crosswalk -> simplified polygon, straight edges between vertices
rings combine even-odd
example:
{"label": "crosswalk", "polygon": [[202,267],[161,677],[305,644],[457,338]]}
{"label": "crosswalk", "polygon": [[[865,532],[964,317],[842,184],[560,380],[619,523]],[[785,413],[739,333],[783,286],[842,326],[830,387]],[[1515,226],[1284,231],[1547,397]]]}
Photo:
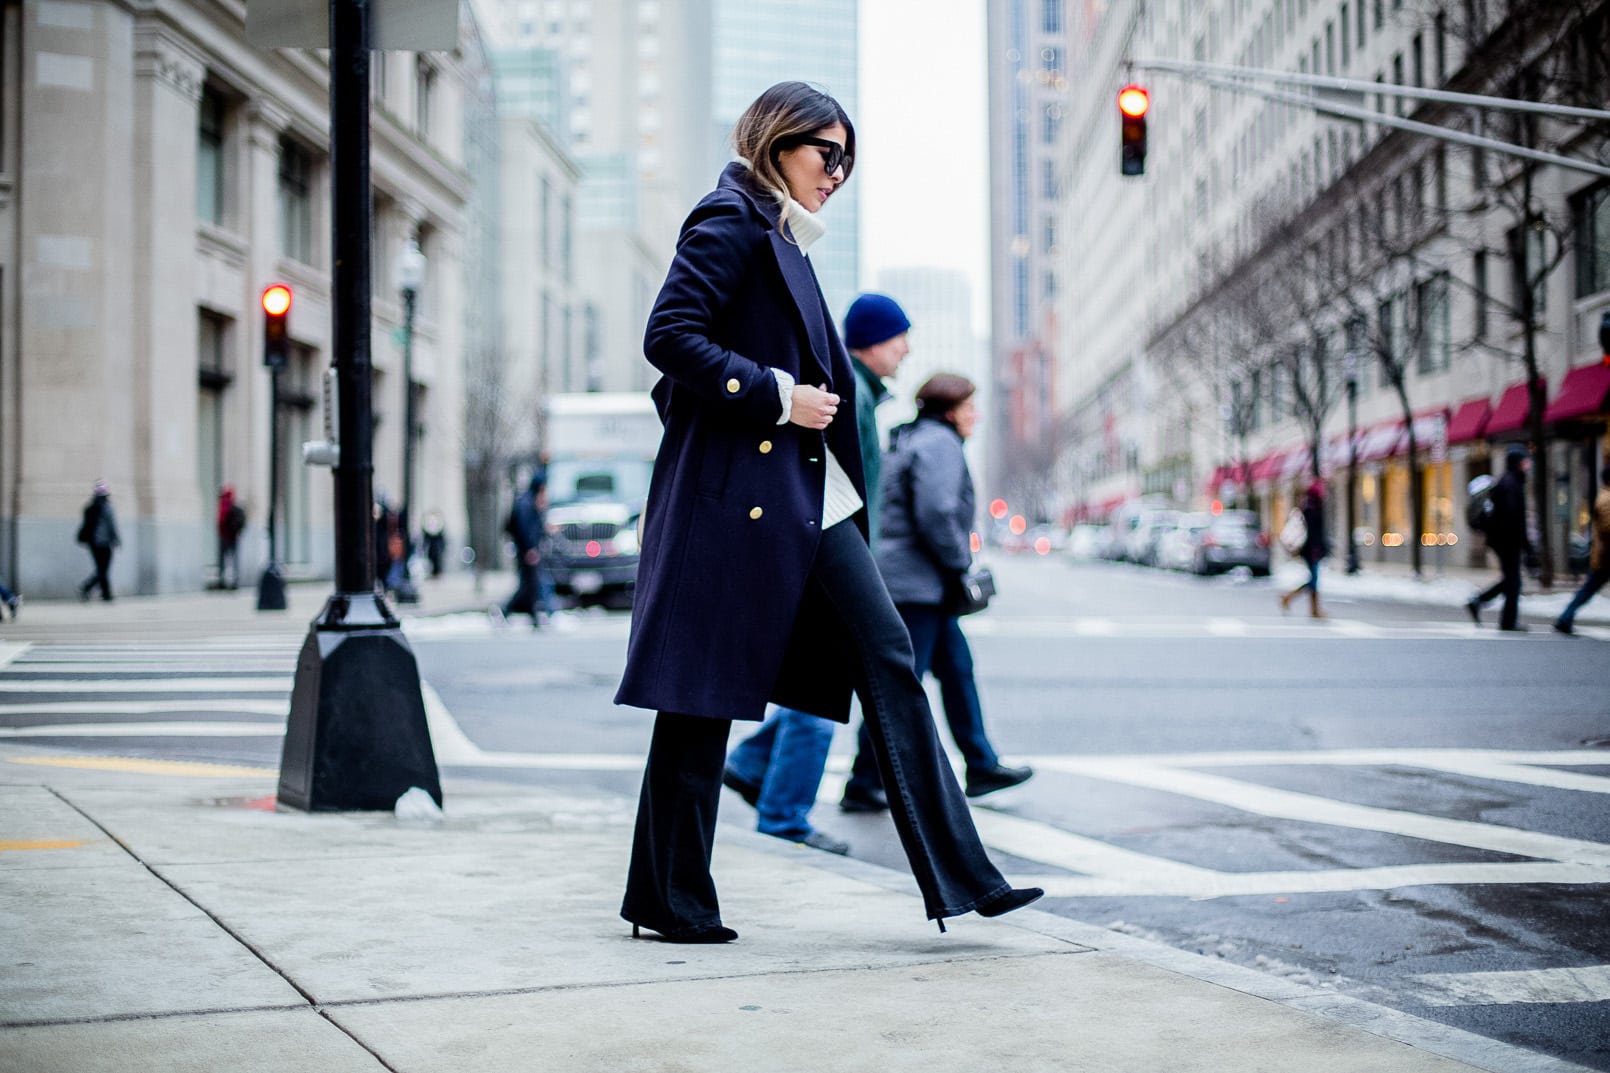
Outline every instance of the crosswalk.
{"label": "crosswalk", "polygon": [[301,636],[287,635],[197,642],[127,641],[7,646],[0,654],[0,738],[258,737],[282,735]]}

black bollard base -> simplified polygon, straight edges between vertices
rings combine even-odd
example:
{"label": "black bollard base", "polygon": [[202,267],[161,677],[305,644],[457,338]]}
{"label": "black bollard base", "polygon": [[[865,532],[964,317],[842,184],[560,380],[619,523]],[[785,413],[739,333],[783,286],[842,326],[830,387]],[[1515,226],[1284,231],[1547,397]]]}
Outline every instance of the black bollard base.
{"label": "black bollard base", "polygon": [[282,805],[303,811],[392,810],[397,799],[411,787],[422,787],[440,805],[443,797],[429,734],[416,660],[400,628],[383,603],[372,594],[336,594],[312,625],[299,657],[281,763],[278,799]]}
{"label": "black bollard base", "polygon": [[257,610],[287,610],[286,588],[284,578],[276,564],[271,563],[265,568],[260,580],[258,590]]}

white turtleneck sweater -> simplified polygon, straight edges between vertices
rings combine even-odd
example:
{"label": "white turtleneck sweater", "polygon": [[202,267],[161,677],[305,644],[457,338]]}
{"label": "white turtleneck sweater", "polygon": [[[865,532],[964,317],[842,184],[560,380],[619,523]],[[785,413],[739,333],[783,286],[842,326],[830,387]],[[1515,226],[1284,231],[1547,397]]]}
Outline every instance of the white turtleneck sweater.
{"label": "white turtleneck sweater", "polygon": [[[823,531],[853,516],[864,504],[846,471],[829,447],[826,454],[823,518],[821,522]],[[783,210],[783,217],[802,257],[807,257],[809,247],[825,234],[826,226],[817,216],[790,197]],[[787,372],[773,368],[782,404],[782,412],[778,425],[787,424],[791,419],[792,393],[797,381]],[[849,419],[855,420],[852,412]]]}

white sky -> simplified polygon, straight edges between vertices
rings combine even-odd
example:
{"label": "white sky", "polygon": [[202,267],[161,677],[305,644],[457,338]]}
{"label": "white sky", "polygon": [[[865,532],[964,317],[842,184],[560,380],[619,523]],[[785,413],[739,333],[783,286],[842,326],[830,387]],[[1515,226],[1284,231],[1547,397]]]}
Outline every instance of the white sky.
{"label": "white sky", "polygon": [[860,115],[853,115],[858,140],[855,182],[862,184],[861,267],[863,287],[874,287],[880,269],[916,265],[958,268],[968,273],[974,294],[975,333],[986,331],[988,300],[988,154],[985,0],[860,0]]}

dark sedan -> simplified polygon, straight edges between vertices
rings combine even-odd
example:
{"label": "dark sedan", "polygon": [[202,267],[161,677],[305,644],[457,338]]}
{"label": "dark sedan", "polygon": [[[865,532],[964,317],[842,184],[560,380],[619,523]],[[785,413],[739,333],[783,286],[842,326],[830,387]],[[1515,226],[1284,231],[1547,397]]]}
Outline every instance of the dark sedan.
{"label": "dark sedan", "polygon": [[1239,568],[1247,568],[1256,576],[1268,576],[1271,568],[1269,536],[1262,531],[1258,515],[1250,511],[1226,511],[1214,518],[1199,536],[1193,562],[1193,573],[1200,575],[1218,574]]}

